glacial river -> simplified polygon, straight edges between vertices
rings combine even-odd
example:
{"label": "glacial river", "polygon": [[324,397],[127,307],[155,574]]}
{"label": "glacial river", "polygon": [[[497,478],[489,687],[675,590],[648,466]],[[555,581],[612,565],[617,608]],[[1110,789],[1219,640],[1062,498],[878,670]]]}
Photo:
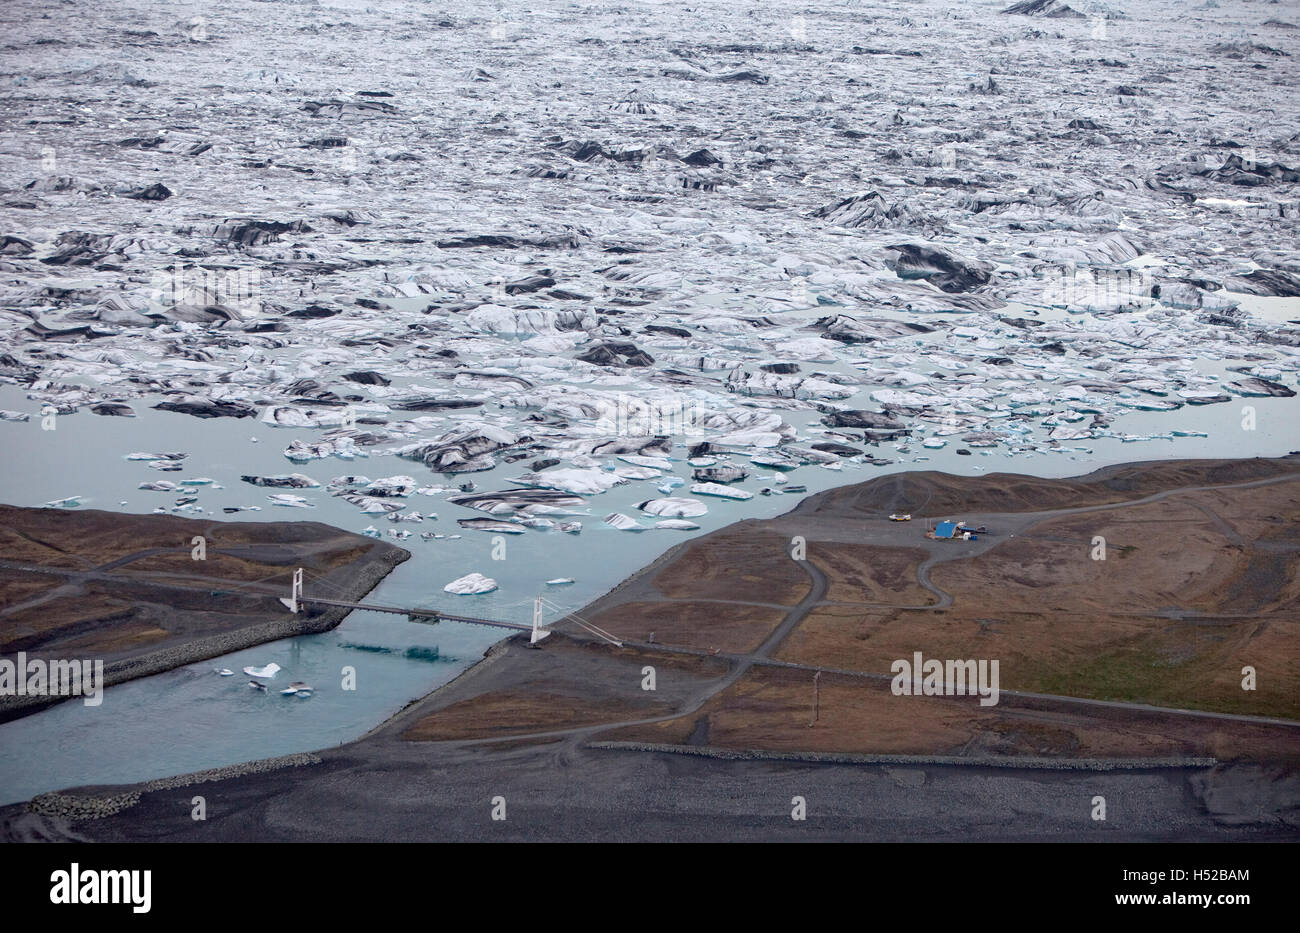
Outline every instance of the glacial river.
{"label": "glacial river", "polygon": [[[0,727],[0,802],[20,801],[41,792],[83,784],[131,782],[273,756],[328,747],[354,740],[410,702],[455,677],[502,636],[499,630],[454,623],[418,625],[395,616],[355,611],[330,633],[288,639],[110,688],[94,709],[76,699]],[[388,456],[292,464],[281,455],[290,438],[314,439],[321,430],[274,428],[251,420],[201,419],[149,409],[151,401],[135,400],[136,418],[101,417],[85,412],[59,417],[55,431],[41,430],[38,405],[16,387],[2,386],[0,408],[34,413],[31,422],[0,422],[0,456],[4,478],[0,501],[28,506],[79,494],[83,507],[143,513],[171,505],[177,494],[140,491],[141,481],[209,477],[221,488],[203,487],[198,501],[216,517],[258,521],[310,519],[353,530],[394,527],[318,489],[292,490],[316,503],[313,509],[274,508],[265,498],[269,491],[241,483],[239,474],[303,472],[324,483],[340,474],[413,475],[422,484],[442,481],[418,464]],[[417,533],[402,544],[413,553],[368,598],[385,604],[434,607],[520,621],[530,620],[532,598],[539,593],[564,606],[579,608],[690,535],[707,532],[742,518],[775,516],[795,506],[798,495],[757,496],[745,503],[710,498],[698,532],[651,530],[638,534],[614,530],[599,520],[614,511],[638,516],[633,504],[657,496],[656,481],[634,482],[592,498],[581,535],[531,531],[508,538],[505,560],[492,560],[492,534],[458,529],[455,518],[481,515],[434,497],[412,496],[408,508],[439,512],[438,521],[400,526]],[[901,470],[937,469],[965,475],[1005,470],[1055,477],[1081,474],[1111,463],[1161,458],[1278,456],[1300,447],[1300,399],[1253,398],[1166,413],[1134,412],[1119,415],[1111,430],[1135,436],[1176,430],[1205,432],[1208,436],[1126,442],[1111,438],[1063,442],[1063,450],[1014,455],[975,448],[972,456],[956,455],[957,437],[941,450],[926,450],[916,443],[903,455],[884,443],[872,453],[899,460],[890,466],[847,465],[840,472],[809,465],[788,476],[812,492]],[[302,679],[316,688],[310,699],[250,691],[240,668],[272,662],[282,667],[271,687]],[[474,570],[493,578],[501,585],[495,593],[472,597],[444,594],[444,584]],[[180,473],[160,473],[124,456],[135,451],[186,451],[189,455]],[[522,462],[470,477],[483,490],[502,489],[525,470]],[[740,486],[755,492],[770,482],[770,473],[760,470]],[[464,534],[459,540],[420,540],[424,530]],[[356,691],[342,690],[343,667],[356,668]],[[1256,408],[1256,429],[1242,430],[1242,407]],[[260,505],[262,511],[223,516],[221,507]],[[816,422],[815,413],[786,413],[795,426]],[[1203,371],[1225,374],[1224,363],[1205,360]],[[545,580],[572,576],[572,586],[546,586]],[[673,472],[689,479],[689,465],[679,461]],[[214,671],[225,666],[238,673],[222,678]],[[680,455],[689,439],[677,439]],[[921,533],[907,525],[899,534]]]}

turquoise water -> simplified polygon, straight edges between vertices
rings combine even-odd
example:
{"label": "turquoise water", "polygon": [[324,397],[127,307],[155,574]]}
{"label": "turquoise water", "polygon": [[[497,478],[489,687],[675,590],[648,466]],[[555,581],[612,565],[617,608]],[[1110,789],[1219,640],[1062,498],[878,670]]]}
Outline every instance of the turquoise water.
{"label": "turquoise water", "polygon": [[[277,755],[334,746],[357,738],[410,702],[458,675],[502,635],[498,630],[455,623],[415,624],[396,616],[356,612],[330,633],[288,639],[108,689],[99,708],[72,701],[0,727],[0,802],[20,801],[40,792],[81,784],[131,782]],[[223,489],[203,488],[199,502],[216,517],[237,520],[317,520],[351,530],[393,527],[319,490],[291,490],[316,502],[315,509],[274,508],[265,498],[269,491],[241,483],[239,474],[303,472],[324,483],[337,474],[362,474],[374,478],[407,472],[422,482],[441,482],[421,465],[389,457],[290,464],[281,452],[292,437],[309,440],[324,432],[308,429],[275,429],[251,420],[199,419],[150,409],[137,399],[135,419],[100,417],[87,412],[58,418],[56,431],[41,431],[38,417],[27,423],[0,422],[0,456],[4,479],[0,501],[33,506],[71,495],[85,496],[83,507],[144,513],[173,502],[177,494],[139,491],[141,481],[209,476]],[[800,497],[778,495],[737,502],[710,499],[699,532],[620,532],[599,523],[611,511],[635,515],[634,503],[659,495],[651,482],[635,482],[592,498],[581,536],[533,531],[507,538],[505,560],[492,561],[492,535],[457,528],[455,518],[481,515],[434,497],[412,496],[408,508],[439,512],[439,521],[402,527],[464,534],[460,540],[402,542],[414,554],[368,597],[384,604],[435,607],[526,622],[538,592],[565,606],[580,607],[681,540],[747,517],[767,517],[790,510]],[[789,476],[813,492],[903,469],[937,469],[963,474],[1009,470],[1047,476],[1077,475],[1110,463],[1157,458],[1275,456],[1300,447],[1296,399],[1262,398],[1161,413],[1126,413],[1111,428],[1118,433],[1147,434],[1177,429],[1207,432],[1209,436],[1127,443],[1108,438],[1065,443],[1066,451],[1016,455],[976,449],[973,456],[956,456],[956,438],[943,450],[927,451],[918,444],[899,462],[887,467],[848,466],[840,472],[805,466]],[[495,578],[501,589],[485,596],[459,597],[443,593],[444,584],[473,570]],[[188,451],[183,472],[166,474],[122,458],[130,452]],[[248,688],[241,667],[273,662],[282,668],[265,695]],[[525,470],[521,462],[471,477],[482,490],[500,489]],[[13,387],[0,387],[0,408],[36,413],[40,407]],[[316,688],[311,698],[282,697],[274,690],[300,679]],[[1244,403],[1257,408],[1257,430],[1243,432],[1240,422]],[[225,505],[262,505],[262,511],[223,516]],[[356,691],[342,689],[342,668],[356,668]],[[754,492],[768,483],[761,472],[740,485]],[[815,413],[786,414],[796,426],[815,421]],[[572,586],[546,587],[546,579],[575,577]],[[1206,371],[1223,372],[1222,363],[1203,362]],[[237,671],[232,678],[215,675],[222,666]],[[687,464],[677,463],[675,473],[689,477]],[[896,456],[886,444],[878,455]]]}

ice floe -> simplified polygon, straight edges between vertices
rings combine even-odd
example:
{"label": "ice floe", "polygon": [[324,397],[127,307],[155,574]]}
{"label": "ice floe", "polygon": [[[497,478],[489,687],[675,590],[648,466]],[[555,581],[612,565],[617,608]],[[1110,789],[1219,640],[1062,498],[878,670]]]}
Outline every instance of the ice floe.
{"label": "ice floe", "polygon": [[690,490],[693,494],[741,500],[751,499],[754,494],[745,490],[710,482],[695,483],[690,486]]}
{"label": "ice floe", "polygon": [[495,590],[499,587],[496,581],[481,574],[474,572],[461,577],[447,584],[443,588],[445,592],[461,595],[475,595],[487,593]]}
{"label": "ice floe", "polygon": [[[436,514],[409,504],[416,494],[445,502],[462,528],[516,534],[579,533],[578,516],[638,508],[674,529],[676,493],[737,500],[799,489],[812,468],[845,482],[874,475],[873,467],[955,456],[1081,455],[1095,439],[1141,444],[1204,435],[1184,420],[1237,399],[1291,399],[1300,384],[1300,311],[1300,253],[1294,247],[1296,142],[1258,115],[1300,56],[1293,32],[1269,26],[1267,40],[1228,34],[1265,28],[1229,3],[1185,18],[1171,1],[1128,5],[1125,18],[1091,0],[1029,0],[1000,13],[925,0],[861,26],[833,10],[800,10],[800,37],[791,43],[789,5],[708,11],[711,30],[655,41],[668,13],[576,8],[524,15],[537,27],[496,45],[474,6],[437,28],[441,53],[410,69],[411,47],[392,23],[422,22],[428,10],[405,0],[379,10],[357,5],[326,34],[251,2],[225,8],[219,30],[242,43],[182,41],[125,28],[150,12],[137,0],[102,14],[119,29],[84,31],[70,12],[10,24],[22,141],[0,167],[8,227],[0,233],[0,377],[33,411],[0,411],[10,431],[85,411],[124,420],[96,425],[125,432],[155,418],[180,432],[279,431],[282,467],[249,461],[244,482],[278,491],[275,506],[311,507],[296,491],[320,485],[297,470],[339,460],[387,477],[329,482],[327,491],[399,541]],[[340,41],[361,55],[384,89],[352,88],[329,63]],[[129,66],[60,64],[47,38],[108,61],[123,34],[137,52]],[[1213,63],[1219,106],[1206,110],[1200,84],[1167,77],[1191,56]],[[186,454],[135,452],[144,470],[180,472]],[[249,59],[291,61],[276,73],[248,70]],[[194,100],[212,100],[215,123],[195,119]],[[861,89],[889,89],[861,113]],[[194,496],[160,480],[139,488]],[[1121,41],[1093,35],[1099,21]],[[1265,315],[1254,301],[1283,303]]]}
{"label": "ice floe", "polygon": [[243,672],[250,677],[269,678],[273,678],[282,669],[277,663],[272,662],[262,667],[249,666],[243,667]]}
{"label": "ice floe", "polygon": [[670,498],[649,499],[638,504],[637,508],[653,515],[679,518],[700,516],[707,513],[708,508],[705,503],[689,498]]}

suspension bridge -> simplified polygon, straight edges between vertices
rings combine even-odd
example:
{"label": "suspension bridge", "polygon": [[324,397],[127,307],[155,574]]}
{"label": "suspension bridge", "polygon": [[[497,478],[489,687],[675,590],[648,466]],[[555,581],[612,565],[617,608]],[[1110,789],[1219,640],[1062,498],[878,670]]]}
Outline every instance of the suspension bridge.
{"label": "suspension bridge", "polygon": [[[456,614],[427,608],[407,608],[337,599],[305,593],[303,585],[304,571],[298,567],[293,576],[290,596],[280,598],[280,602],[293,613],[300,613],[307,605],[316,605],[393,614],[406,616],[410,621],[431,624],[448,621],[480,625],[530,633],[529,646],[535,646],[551,634],[551,625],[568,620],[600,639],[618,647],[623,647],[622,641],[612,634],[571,611],[541,596],[533,599],[533,615],[531,624]],[[547,609],[563,613],[562,617],[549,625],[542,621]]]}

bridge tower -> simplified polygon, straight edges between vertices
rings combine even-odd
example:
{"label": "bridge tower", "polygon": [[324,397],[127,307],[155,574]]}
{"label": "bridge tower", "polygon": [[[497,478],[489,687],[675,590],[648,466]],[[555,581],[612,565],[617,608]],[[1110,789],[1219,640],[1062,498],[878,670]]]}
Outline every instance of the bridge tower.
{"label": "bridge tower", "polygon": [[294,573],[292,584],[291,596],[288,598],[281,597],[280,600],[291,612],[296,614],[301,611],[301,602],[303,583],[303,568],[297,568]]}
{"label": "bridge tower", "polygon": [[550,635],[550,631],[542,628],[543,600],[540,596],[534,599],[533,612],[532,631],[529,644],[529,647],[534,647],[542,640]]}

